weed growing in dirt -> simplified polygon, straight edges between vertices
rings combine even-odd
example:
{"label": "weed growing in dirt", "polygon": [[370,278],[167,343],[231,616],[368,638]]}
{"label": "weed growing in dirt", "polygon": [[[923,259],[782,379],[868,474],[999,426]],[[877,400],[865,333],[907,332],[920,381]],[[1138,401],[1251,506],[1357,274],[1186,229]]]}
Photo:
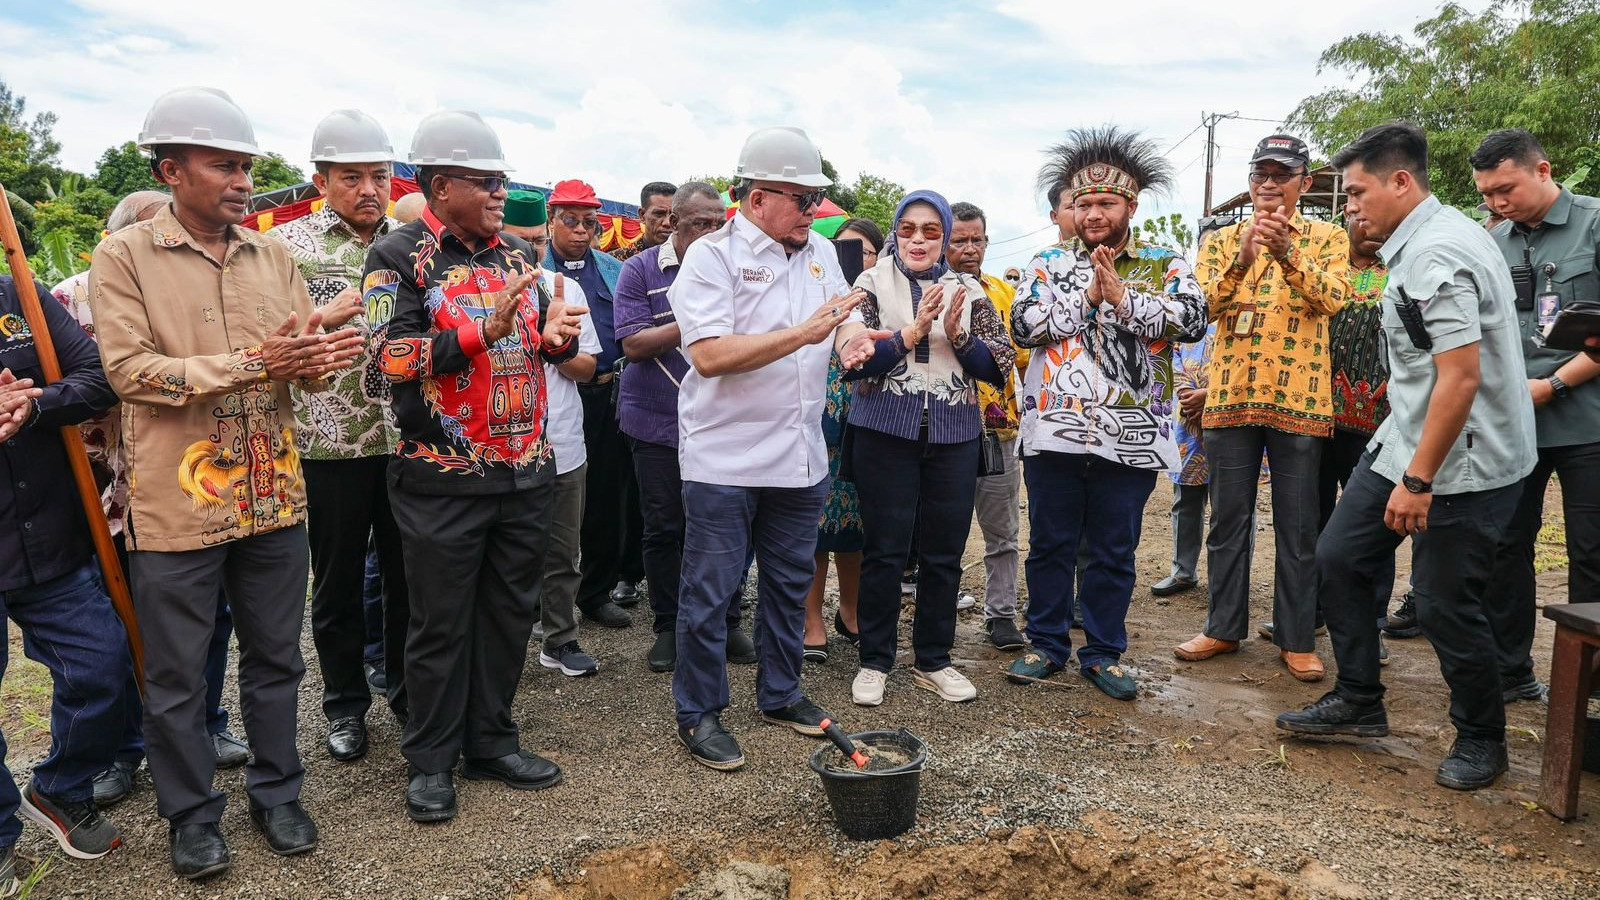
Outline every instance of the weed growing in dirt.
{"label": "weed growing in dirt", "polygon": [[1286,752],[1286,745],[1280,744],[1276,752],[1265,748],[1254,748],[1246,751],[1252,753],[1262,753],[1269,754],[1268,758],[1263,761],[1263,765],[1285,771],[1289,769],[1291,764]]}

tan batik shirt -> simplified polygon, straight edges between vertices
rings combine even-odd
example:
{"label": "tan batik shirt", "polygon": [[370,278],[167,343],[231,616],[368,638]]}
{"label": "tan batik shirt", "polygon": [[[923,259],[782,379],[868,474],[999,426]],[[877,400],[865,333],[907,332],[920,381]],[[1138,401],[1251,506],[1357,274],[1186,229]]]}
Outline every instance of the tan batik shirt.
{"label": "tan batik shirt", "polygon": [[[96,249],[91,267],[90,298],[101,357],[110,383],[122,400],[122,434],[131,494],[126,529],[129,549],[163,551],[198,549],[300,523],[305,517],[305,492],[294,437],[293,408],[287,383],[268,380],[261,346],[292,312],[303,325],[313,310],[304,282],[284,245],[248,229],[233,227],[225,257],[218,262],[187,233],[168,205],[151,220],[111,234]],[[325,381],[296,383],[305,390],[326,389]]]}

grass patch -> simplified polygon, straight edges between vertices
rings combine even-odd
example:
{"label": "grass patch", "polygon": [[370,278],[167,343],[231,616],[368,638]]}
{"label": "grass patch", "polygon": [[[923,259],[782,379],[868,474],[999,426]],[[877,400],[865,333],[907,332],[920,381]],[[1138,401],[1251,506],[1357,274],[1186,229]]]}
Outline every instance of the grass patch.
{"label": "grass patch", "polygon": [[1536,574],[1567,567],[1569,563],[1567,552],[1564,516],[1557,510],[1547,512],[1547,521],[1540,530],[1536,539],[1534,551],[1534,565]]}

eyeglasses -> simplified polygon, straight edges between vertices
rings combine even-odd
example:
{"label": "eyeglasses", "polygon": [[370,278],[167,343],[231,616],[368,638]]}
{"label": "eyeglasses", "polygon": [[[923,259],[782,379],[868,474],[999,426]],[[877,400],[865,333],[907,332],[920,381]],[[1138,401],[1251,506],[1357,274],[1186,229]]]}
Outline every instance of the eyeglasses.
{"label": "eyeglasses", "polygon": [[[942,241],[944,233],[941,225],[934,223],[926,223],[920,226],[921,236],[926,240],[935,242]],[[902,221],[898,226],[896,232],[899,237],[910,240],[918,234],[919,228],[916,223]]]}
{"label": "eyeglasses", "polygon": [[679,221],[678,226],[690,233],[703,233],[715,230],[723,225],[726,220],[723,216],[685,219]]}
{"label": "eyeglasses", "polygon": [[477,176],[448,173],[442,173],[445,177],[474,183],[490,194],[496,193],[509,184],[509,179],[503,175]]}
{"label": "eyeglasses", "polygon": [[950,246],[955,249],[981,249],[987,246],[989,240],[985,237],[976,237],[950,241]]}
{"label": "eyeglasses", "polygon": [[564,214],[556,217],[564,226],[570,229],[584,229],[592,232],[598,230],[600,223],[598,217],[580,217],[569,214]]}
{"label": "eyeglasses", "polygon": [[755,189],[770,193],[777,194],[792,198],[796,201],[799,210],[802,214],[815,207],[819,206],[825,197],[825,191],[821,189],[803,193],[797,193],[762,187]]}
{"label": "eyeglasses", "polygon": [[1258,171],[1249,172],[1248,180],[1253,185],[1260,185],[1270,181],[1279,186],[1285,185],[1297,179],[1305,177],[1307,173],[1303,170],[1287,173],[1273,173]]}

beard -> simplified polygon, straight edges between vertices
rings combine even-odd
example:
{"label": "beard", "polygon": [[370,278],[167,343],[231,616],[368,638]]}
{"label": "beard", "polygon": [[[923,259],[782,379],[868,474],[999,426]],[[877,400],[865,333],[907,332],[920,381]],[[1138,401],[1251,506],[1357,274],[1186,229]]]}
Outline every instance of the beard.
{"label": "beard", "polygon": [[1102,240],[1094,241],[1087,237],[1081,229],[1078,233],[1078,237],[1088,249],[1092,250],[1103,244],[1114,249],[1120,248],[1125,245],[1130,234],[1129,222],[1125,220],[1118,224],[1113,225],[1109,234]]}

